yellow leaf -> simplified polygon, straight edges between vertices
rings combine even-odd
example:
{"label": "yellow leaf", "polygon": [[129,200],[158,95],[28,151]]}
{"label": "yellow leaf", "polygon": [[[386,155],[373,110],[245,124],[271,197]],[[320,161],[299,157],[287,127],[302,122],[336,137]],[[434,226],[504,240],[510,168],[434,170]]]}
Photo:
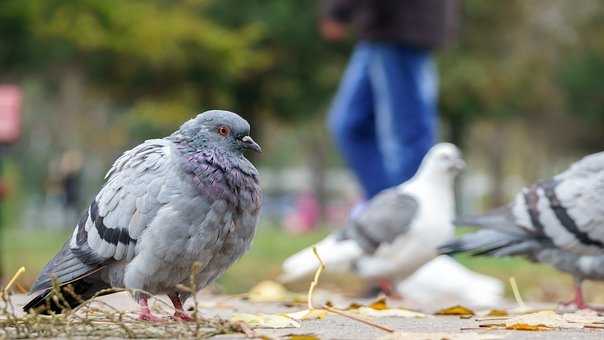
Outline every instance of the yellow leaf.
{"label": "yellow leaf", "polygon": [[502,335],[498,335],[479,333],[470,332],[458,333],[448,333],[442,332],[426,333],[402,332],[398,332],[379,338],[379,340],[490,340],[501,339],[505,337]]}
{"label": "yellow leaf", "polygon": [[388,309],[388,308],[385,296],[369,304],[368,308],[369,307],[376,310],[383,310]]}
{"label": "yellow leaf", "polygon": [[367,307],[361,307],[357,309],[356,308],[355,312],[366,316],[379,318],[380,317],[392,317],[415,318],[424,318],[428,316],[425,314],[416,312],[403,309],[388,309],[378,310],[373,308]]}
{"label": "yellow leaf", "polygon": [[522,323],[513,323],[515,324],[506,325],[506,329],[514,330],[531,331],[536,331],[549,330],[550,328],[544,325],[538,325]]}
{"label": "yellow leaf", "polygon": [[358,303],[354,303],[354,302],[350,304],[349,305],[346,309],[347,310],[355,310],[360,308],[364,306],[363,305]]}
{"label": "yellow leaf", "polygon": [[436,312],[435,314],[438,315],[449,315],[468,316],[475,315],[474,311],[466,307],[460,305],[456,305],[451,307],[442,309]]}
{"label": "yellow leaf", "polygon": [[496,317],[505,316],[509,315],[507,311],[506,310],[498,309],[491,309],[486,316],[494,316]]}
{"label": "yellow leaf", "polygon": [[310,310],[306,309],[308,310],[297,311],[299,312],[293,312],[285,314],[286,316],[296,320],[307,320],[324,319],[326,316],[328,312],[326,310],[322,309],[314,309]]}
{"label": "yellow leaf", "polygon": [[248,293],[248,297],[250,301],[255,302],[305,302],[305,296],[301,294],[297,294],[289,291],[282,285],[276,282],[267,280],[259,283],[251,289]]}
{"label": "yellow leaf", "polygon": [[286,339],[291,340],[319,340],[320,338],[314,334],[310,333],[306,333],[308,334],[288,334],[284,336]]}
{"label": "yellow leaf", "polygon": [[284,315],[274,314],[255,314],[240,313],[234,314],[231,318],[230,322],[244,322],[253,328],[297,328],[301,327],[299,322],[289,317]]}

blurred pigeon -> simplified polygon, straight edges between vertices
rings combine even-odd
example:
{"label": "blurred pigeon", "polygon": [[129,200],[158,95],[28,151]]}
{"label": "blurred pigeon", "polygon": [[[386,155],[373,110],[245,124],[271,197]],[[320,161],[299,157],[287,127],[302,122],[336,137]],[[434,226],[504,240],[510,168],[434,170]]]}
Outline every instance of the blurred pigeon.
{"label": "blurred pigeon", "polygon": [[469,251],[477,255],[505,256],[512,255],[522,255],[533,261],[548,263],[563,271],[571,273],[576,278],[576,293],[574,302],[578,308],[586,308],[582,297],[581,283],[584,278],[592,278],[599,279],[594,263],[601,261],[597,256],[604,255],[604,151],[586,157],[574,164],[566,171],[552,178],[523,189],[512,202],[505,206],[483,215],[462,217],[453,222],[460,226],[476,226],[484,229],[466,235],[440,248],[443,253],[452,253]]}
{"label": "blurred pigeon", "polygon": [[[147,301],[150,294],[168,294],[175,307],[174,319],[190,320],[182,308],[182,303],[190,294],[177,289],[178,284],[189,286],[193,264],[200,263],[200,271],[195,274],[194,279],[197,289],[202,289],[218,277],[247,250],[254,234],[261,202],[261,191],[256,168],[243,155],[243,151],[249,149],[259,152],[260,148],[249,135],[250,129],[249,123],[236,114],[228,111],[213,110],[205,112],[186,122],[175,132],[166,138],[149,140],[126,152],[117,159],[107,174],[105,183],[77,225],[71,238],[42,271],[30,291],[38,295],[23,307],[27,311],[34,310],[41,313],[60,312],[67,307],[48,299],[54,280],[62,287],[62,293],[71,309],[104,288],[121,287],[136,290],[134,296],[141,307],[139,318],[145,320],[159,320],[150,313]],[[71,287],[77,298],[67,287]]]}
{"label": "blurred pigeon", "polygon": [[[421,266],[438,255],[437,247],[453,237],[454,196],[453,187],[454,178],[464,166],[460,151],[453,144],[443,143],[435,146],[428,152],[415,176],[408,181],[383,191],[367,202],[366,207],[359,213],[353,216],[346,227],[330,235],[316,245],[318,252],[325,262],[327,271],[352,272],[365,279],[378,280],[396,280],[408,276]],[[311,246],[290,257],[282,265],[283,274],[280,280],[291,281],[303,277],[315,271],[318,265]]]}
{"label": "blurred pigeon", "polygon": [[500,306],[503,301],[504,293],[504,284],[498,279],[482,274],[471,271],[450,257],[441,255],[427,263],[410,276],[396,285],[396,292],[410,302],[415,304],[422,309],[430,309],[447,307],[452,305],[459,304],[476,308],[483,308]]}

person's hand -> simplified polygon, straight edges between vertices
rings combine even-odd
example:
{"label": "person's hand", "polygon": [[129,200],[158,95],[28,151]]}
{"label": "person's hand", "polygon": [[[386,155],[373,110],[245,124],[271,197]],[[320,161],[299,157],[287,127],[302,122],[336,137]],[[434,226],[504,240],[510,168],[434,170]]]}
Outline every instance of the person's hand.
{"label": "person's hand", "polygon": [[322,36],[327,40],[332,41],[336,41],[343,40],[346,36],[347,30],[346,25],[331,19],[323,19],[320,23],[320,31]]}

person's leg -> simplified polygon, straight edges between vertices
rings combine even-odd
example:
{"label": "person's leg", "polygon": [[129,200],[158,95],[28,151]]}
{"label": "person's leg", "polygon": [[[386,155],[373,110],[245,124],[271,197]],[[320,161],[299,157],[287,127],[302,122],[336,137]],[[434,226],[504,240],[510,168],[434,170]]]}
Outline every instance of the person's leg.
{"label": "person's leg", "polygon": [[373,107],[374,100],[369,80],[369,61],[372,52],[367,43],[359,43],[356,47],[341,82],[329,114],[329,128],[338,148],[347,164],[358,178],[366,199],[370,198],[387,186],[388,180],[377,143]]}
{"label": "person's leg", "polygon": [[437,76],[430,52],[416,49],[403,47],[395,44],[375,43],[376,50],[370,63],[370,76],[375,102],[376,130],[379,146],[384,162],[384,167],[388,175],[390,186],[397,185],[411,178],[417,170],[424,156],[435,141],[437,112]]}

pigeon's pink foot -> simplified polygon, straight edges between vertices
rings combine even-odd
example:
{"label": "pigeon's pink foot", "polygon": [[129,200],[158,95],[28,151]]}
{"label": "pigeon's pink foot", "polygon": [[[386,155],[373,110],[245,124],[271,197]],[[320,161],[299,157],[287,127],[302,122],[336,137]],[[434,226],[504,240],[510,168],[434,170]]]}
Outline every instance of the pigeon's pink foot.
{"label": "pigeon's pink foot", "polygon": [[154,322],[158,322],[162,321],[162,319],[156,316],[154,316],[148,309],[145,311],[146,310],[142,310],[139,314],[138,319],[140,320]]}
{"label": "pigeon's pink foot", "polygon": [[387,297],[398,300],[402,299],[402,297],[396,290],[394,285],[392,281],[388,279],[380,279],[378,283],[380,289]]}
{"label": "pigeon's pink foot", "polygon": [[194,321],[195,319],[186,313],[183,309],[182,302],[179,295],[177,293],[173,294],[168,294],[168,296],[171,300],[173,304],[175,309],[175,314],[171,317],[175,320],[184,321]]}
{"label": "pigeon's pink foot", "polygon": [[161,320],[162,319],[157,317],[152,314],[148,305],[148,296],[144,295],[140,297],[139,304],[141,308],[138,318],[140,320],[155,322],[160,322]]}
{"label": "pigeon's pink foot", "polygon": [[582,290],[582,281],[578,279],[575,283],[575,296],[573,300],[566,302],[558,303],[562,306],[567,307],[574,307],[579,310],[588,309],[596,311],[604,311],[602,307],[593,307],[589,305],[585,302]]}
{"label": "pigeon's pink foot", "polygon": [[186,322],[194,321],[195,319],[186,313],[182,311],[181,312],[177,311],[176,311],[172,317],[174,320],[181,321],[188,321]]}

